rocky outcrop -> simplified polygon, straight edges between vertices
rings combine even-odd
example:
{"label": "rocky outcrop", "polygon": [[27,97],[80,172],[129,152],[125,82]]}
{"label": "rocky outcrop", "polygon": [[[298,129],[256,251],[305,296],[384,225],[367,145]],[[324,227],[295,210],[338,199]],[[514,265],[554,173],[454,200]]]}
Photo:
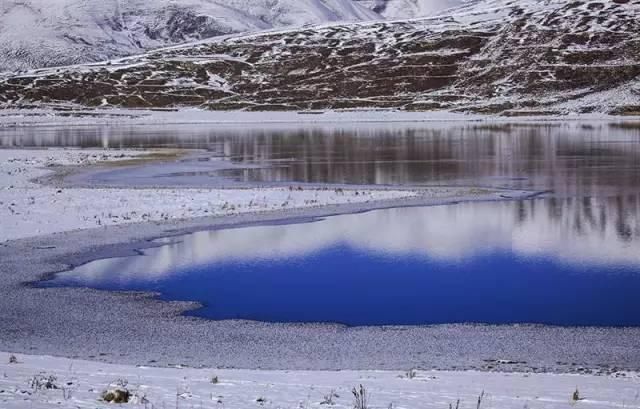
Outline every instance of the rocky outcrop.
{"label": "rocky outcrop", "polygon": [[0,81],[0,101],[10,105],[61,102],[92,106],[145,107],[169,107],[192,106],[218,110],[236,109],[257,110],[303,110],[369,108],[395,108],[407,110],[443,109],[506,114],[580,112],[599,111],[623,114],[637,113],[640,100],[640,0],[576,1],[549,0],[534,2],[492,0],[460,8],[452,17],[391,22],[357,23],[235,37],[154,51],[144,55],[106,63],[37,71],[24,75],[8,76]]}

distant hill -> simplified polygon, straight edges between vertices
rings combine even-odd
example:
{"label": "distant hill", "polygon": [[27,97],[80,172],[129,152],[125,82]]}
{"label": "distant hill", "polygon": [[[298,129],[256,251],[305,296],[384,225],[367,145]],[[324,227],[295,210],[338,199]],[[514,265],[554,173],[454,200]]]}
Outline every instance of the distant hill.
{"label": "distant hill", "polygon": [[409,110],[441,109],[517,115],[524,113],[598,112],[640,115],[640,0],[588,1],[542,0],[485,0],[457,8],[444,16],[391,22],[384,21],[349,23],[228,37],[159,50],[109,63],[43,70],[0,78],[0,102],[17,106],[35,103],[71,103],[83,106],[128,107],[198,107],[208,109],[276,110],[390,108]]}
{"label": "distant hill", "polygon": [[336,21],[358,21],[382,18],[363,5],[347,0],[2,0],[0,4],[0,71],[12,71],[47,66],[65,65],[106,60],[112,58],[141,53],[150,49],[227,34],[292,26],[299,26]]}

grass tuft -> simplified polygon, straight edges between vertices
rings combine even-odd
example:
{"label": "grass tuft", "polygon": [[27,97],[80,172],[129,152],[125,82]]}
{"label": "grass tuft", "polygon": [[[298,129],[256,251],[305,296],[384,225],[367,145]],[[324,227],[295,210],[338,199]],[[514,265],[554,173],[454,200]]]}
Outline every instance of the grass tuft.
{"label": "grass tuft", "polygon": [[352,393],[354,397],[354,409],[368,409],[368,397],[367,392],[364,386],[360,383],[359,388],[353,388]]}
{"label": "grass tuft", "polygon": [[572,395],[572,401],[575,402],[580,401],[582,399],[579,391],[577,387],[576,389]]}
{"label": "grass tuft", "polygon": [[326,405],[331,406],[335,405],[334,398],[339,398],[339,395],[334,391],[336,390],[331,390],[329,394],[325,395],[323,399],[320,403],[320,405]]}
{"label": "grass tuft", "polygon": [[40,374],[32,377],[29,381],[30,386],[35,392],[43,390],[47,390],[60,389],[58,383],[57,377],[53,375],[46,375]]}

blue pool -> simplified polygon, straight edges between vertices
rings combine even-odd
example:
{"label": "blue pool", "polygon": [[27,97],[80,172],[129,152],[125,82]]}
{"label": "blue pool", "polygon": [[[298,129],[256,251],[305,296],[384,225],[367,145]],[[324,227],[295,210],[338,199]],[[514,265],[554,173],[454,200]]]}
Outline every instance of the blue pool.
{"label": "blue pool", "polygon": [[395,324],[484,323],[498,324],[529,323],[575,326],[640,326],[640,285],[639,202],[635,196],[626,198],[580,199],[550,199],[519,202],[473,203],[434,207],[389,209],[360,214],[337,216],[306,223],[257,226],[194,233],[185,236],[160,240],[160,247],[144,250],[142,255],[95,261],[58,275],[42,285],[88,287],[106,290],[139,290],[159,292],[162,299],[198,301],[204,305],[188,314],[215,320],[244,319],[273,322],[334,322],[354,326]]}

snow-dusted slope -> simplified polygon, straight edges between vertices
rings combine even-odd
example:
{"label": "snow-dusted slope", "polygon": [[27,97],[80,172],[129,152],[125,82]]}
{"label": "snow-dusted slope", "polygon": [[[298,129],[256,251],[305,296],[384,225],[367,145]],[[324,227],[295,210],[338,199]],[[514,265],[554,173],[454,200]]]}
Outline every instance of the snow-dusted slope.
{"label": "snow-dusted slope", "polygon": [[640,0],[591,1],[539,0],[485,0],[479,3],[462,6],[446,16],[402,21],[355,23],[231,37],[161,50],[111,63],[35,72],[0,80],[0,101],[13,106],[35,102],[70,102],[93,106],[155,107],[194,106],[211,109],[287,110],[339,108],[400,108],[408,110],[450,109],[490,113],[499,112],[519,114],[523,111],[640,113]]}
{"label": "snow-dusted slope", "polygon": [[218,35],[287,26],[299,26],[334,21],[351,21],[381,18],[369,9],[350,0],[2,0],[0,4],[0,71],[98,61],[118,56],[130,55],[154,48]]}
{"label": "snow-dusted slope", "polygon": [[456,7],[474,0],[356,0],[390,20],[412,18],[430,16],[440,14],[451,8]]}

